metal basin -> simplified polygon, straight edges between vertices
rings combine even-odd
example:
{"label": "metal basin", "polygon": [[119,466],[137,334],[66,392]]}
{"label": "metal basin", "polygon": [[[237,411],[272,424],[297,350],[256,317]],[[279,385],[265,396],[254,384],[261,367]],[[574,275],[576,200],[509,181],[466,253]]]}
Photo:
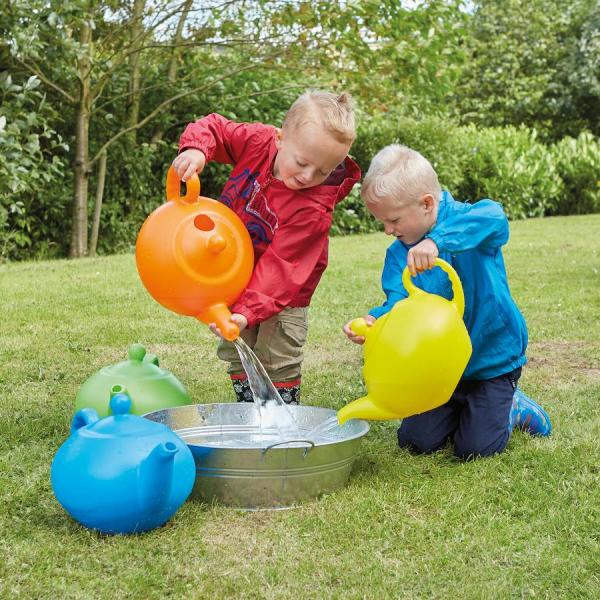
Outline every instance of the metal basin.
{"label": "metal basin", "polygon": [[227,403],[183,406],[171,408],[146,414],[145,418],[165,424],[184,440],[192,451],[196,465],[196,479],[192,497],[208,502],[217,501],[228,506],[246,509],[274,509],[291,507],[298,503],[341,488],[346,484],[362,438],[369,431],[369,425],[363,420],[349,421],[339,432],[339,436],[329,441],[313,441],[302,436],[337,413],[333,410],[306,406],[289,406],[300,432],[292,439],[282,438],[278,432],[260,429],[260,417],[255,405],[251,403]]}

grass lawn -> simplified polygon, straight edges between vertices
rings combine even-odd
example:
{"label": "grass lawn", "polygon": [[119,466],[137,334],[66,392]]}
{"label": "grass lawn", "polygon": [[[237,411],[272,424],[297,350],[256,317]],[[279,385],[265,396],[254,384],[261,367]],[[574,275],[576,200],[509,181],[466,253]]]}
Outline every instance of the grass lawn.
{"label": "grass lawn", "polygon": [[[84,529],[66,515],[53,497],[48,475],[53,454],[68,435],[75,395],[82,382],[100,367],[124,359],[129,343],[140,341],[185,384],[197,403],[233,401],[224,367],[215,356],[216,339],[198,322],[171,314],[155,303],[141,287],[132,255],[83,260],[15,264],[0,266],[0,386],[0,598],[487,598],[532,597],[599,598],[600,585],[600,215],[512,222],[512,237],[505,253],[512,291],[529,324],[530,346],[521,386],[549,410],[555,429],[550,439],[535,439],[517,432],[502,456],[465,463],[456,461],[449,450],[421,458],[399,450],[394,439],[398,422],[375,422],[365,440],[346,489],[289,511],[245,513],[188,501],[165,527],[140,536],[109,537]],[[361,349],[343,338],[341,324],[383,300],[378,279],[389,237],[372,235],[332,239],[330,266],[314,298],[304,371],[303,400],[306,404],[338,408],[361,394]]]}

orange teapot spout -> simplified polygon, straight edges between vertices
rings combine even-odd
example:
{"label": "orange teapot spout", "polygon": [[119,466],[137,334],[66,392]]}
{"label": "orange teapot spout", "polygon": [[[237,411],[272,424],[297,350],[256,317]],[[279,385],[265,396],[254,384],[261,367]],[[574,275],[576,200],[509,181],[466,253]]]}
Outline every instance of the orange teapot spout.
{"label": "orange teapot spout", "polygon": [[186,193],[182,197],[180,192],[181,182],[172,165],[167,173],[166,190],[166,202],[149,215],[139,232],[136,244],[136,263],[141,280],[152,297],[165,307],[179,314],[195,317],[206,324],[215,323],[226,339],[232,341],[239,336],[239,328],[230,320],[231,314],[228,307],[235,302],[250,280],[254,264],[254,254],[251,239],[243,223],[233,211],[218,201],[200,196],[200,181],[196,174],[186,182]]}

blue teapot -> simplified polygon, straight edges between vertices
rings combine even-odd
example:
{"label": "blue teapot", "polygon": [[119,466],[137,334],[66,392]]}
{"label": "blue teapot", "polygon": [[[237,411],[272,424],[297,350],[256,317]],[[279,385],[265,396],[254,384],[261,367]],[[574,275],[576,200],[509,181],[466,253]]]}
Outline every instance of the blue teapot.
{"label": "blue teapot", "polygon": [[191,451],[181,439],[164,425],[130,414],[131,400],[125,393],[113,395],[109,405],[114,415],[100,419],[96,410],[88,408],[78,411],[73,417],[70,436],[59,449],[54,458],[51,469],[51,482],[57,500],[72,517],[87,527],[111,534],[122,534],[146,531],[162,525],[174,514],[189,495],[194,484],[196,468]]}

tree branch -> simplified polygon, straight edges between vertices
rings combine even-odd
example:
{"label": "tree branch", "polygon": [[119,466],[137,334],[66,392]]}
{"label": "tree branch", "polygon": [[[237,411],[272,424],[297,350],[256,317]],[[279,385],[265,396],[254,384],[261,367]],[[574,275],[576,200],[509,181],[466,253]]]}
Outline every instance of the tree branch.
{"label": "tree branch", "polygon": [[[133,94],[129,91],[124,93],[115,95],[111,97],[107,97],[105,101],[92,109],[92,114],[101,110],[106,106],[120,99],[127,98]],[[139,93],[146,92],[155,89],[160,88],[164,88],[165,84],[161,82],[161,83],[151,85],[140,88]]]}
{"label": "tree branch", "polygon": [[278,88],[274,88],[257,92],[241,94],[233,96],[224,96],[224,99],[229,100],[227,101],[235,100],[239,98],[247,98],[260,96],[276,92],[280,92],[289,90],[294,89],[303,89],[307,86],[304,84],[292,84]]}
{"label": "tree branch", "polygon": [[66,91],[52,81],[43,74],[37,65],[36,66],[34,62],[34,67],[33,67],[17,57],[16,56],[16,60],[48,86],[56,91],[60,94],[67,98],[70,102],[74,104],[76,100]]}
{"label": "tree branch", "polygon": [[89,169],[95,164],[103,152],[114,142],[124,135],[134,130],[141,128],[158,114],[165,108],[180,99],[189,95],[207,90],[223,80],[238,74],[242,72],[262,67],[262,65],[247,65],[214,80],[210,83],[178,94],[164,101],[160,104],[143,119],[135,125],[124,129],[117,133],[104,144],[102,146],[91,161],[88,162]]}
{"label": "tree branch", "polygon": [[[118,55],[118,58],[102,76],[92,91],[93,96],[97,97],[98,90],[102,88],[105,82],[130,55],[147,49],[158,48],[169,49],[179,47],[172,44],[151,44],[138,46],[139,42],[150,37],[157,28],[178,13],[185,11],[185,1],[144,29],[141,34],[130,40],[128,44],[121,46],[115,50],[102,61],[96,63],[94,67],[102,66]],[[286,32],[276,32],[257,40],[249,40],[245,37],[216,41],[195,41],[182,43],[181,47],[195,47],[207,45],[230,47],[244,45],[264,45],[270,41],[285,38]],[[230,0],[214,7],[192,8],[190,12],[201,12],[218,9],[235,4],[240,0]],[[161,11],[156,11],[158,16]]]}
{"label": "tree branch", "polygon": [[[127,44],[120,46],[110,54],[108,55],[106,59],[96,64],[95,67],[104,65],[118,55],[118,59],[111,65],[99,80],[93,91],[95,97],[98,89],[102,88],[105,82],[128,57],[132,54],[141,50],[137,44],[151,35],[155,29],[179,12],[183,8],[183,3],[176,8],[168,13],[154,24],[142,30],[142,32]],[[124,29],[128,23],[122,26]],[[128,47],[132,50],[127,51]]]}

